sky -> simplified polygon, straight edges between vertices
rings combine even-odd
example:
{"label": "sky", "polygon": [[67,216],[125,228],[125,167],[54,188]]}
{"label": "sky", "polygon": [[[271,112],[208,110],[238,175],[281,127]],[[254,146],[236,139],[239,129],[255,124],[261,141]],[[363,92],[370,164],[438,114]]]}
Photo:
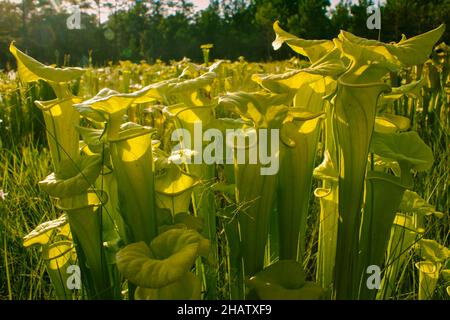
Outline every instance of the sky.
{"label": "sky", "polygon": [[[195,10],[199,11],[204,9],[208,6],[210,1],[208,0],[191,0],[191,1],[194,5]],[[101,20],[102,22],[106,20],[108,16],[111,12],[107,9],[103,9],[101,13]],[[334,8],[339,2],[339,0],[331,0],[331,8]],[[21,2],[21,0],[9,0],[12,2]],[[59,0],[52,0],[56,3],[58,3],[61,1]],[[350,1],[355,3],[358,1],[356,0],[350,0]],[[0,2],[6,1],[8,0],[0,0]],[[381,0],[382,4],[385,0]],[[378,0],[374,1],[378,3]],[[285,0],[288,1],[290,0]]]}
{"label": "sky", "polygon": [[[209,4],[209,0],[191,0],[191,1],[194,5],[197,11],[198,10],[202,10],[206,8]],[[332,7],[334,7],[338,2],[339,4],[339,0],[331,0]],[[12,2],[20,2],[20,0],[12,0]],[[358,2],[355,0],[350,0],[353,2]],[[0,0],[0,2],[5,1],[7,0]]]}
{"label": "sky", "polygon": [[192,0],[192,2],[197,10],[201,10],[206,8],[209,4],[209,0]]}
{"label": "sky", "polygon": [[[209,4],[209,0],[191,0],[197,10],[201,10],[206,8]],[[338,2],[339,4],[339,0],[331,0],[332,7],[334,7]],[[355,2],[357,1],[353,1],[351,2]]]}

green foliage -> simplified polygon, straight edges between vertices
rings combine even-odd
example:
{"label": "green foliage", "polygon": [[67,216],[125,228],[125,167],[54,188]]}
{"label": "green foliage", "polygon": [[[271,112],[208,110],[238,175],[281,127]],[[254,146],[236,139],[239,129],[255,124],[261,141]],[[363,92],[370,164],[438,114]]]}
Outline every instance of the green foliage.
{"label": "green foliage", "polygon": [[[447,83],[445,47],[441,46],[434,60],[426,60],[444,30],[443,26],[421,35],[390,44],[358,37],[344,30],[332,41],[302,39],[286,32],[275,22],[275,49],[285,44],[310,60],[301,62],[295,59],[281,63],[253,64],[241,59],[235,62],[221,61],[199,65],[184,60],[170,64],[134,64],[129,61],[99,69],[59,68],[44,65],[12,46],[11,50],[18,61],[20,82],[3,81],[5,90],[21,90],[46,83],[53,92],[36,103],[44,115],[49,149],[35,149],[46,155],[31,178],[34,185],[30,190],[14,189],[34,162],[22,146],[5,153],[0,202],[0,208],[19,213],[26,227],[3,228],[0,241],[5,271],[0,274],[6,284],[5,297],[22,296],[23,289],[16,291],[13,281],[18,277],[12,269],[10,243],[15,243],[41,249],[39,256],[32,247],[25,255],[42,264],[39,272],[49,278],[57,298],[120,299],[255,299],[352,299],[397,298],[407,294],[407,298],[431,299],[446,294],[438,280],[448,261],[448,228],[445,223],[447,204],[430,205],[429,201],[444,189],[448,172],[438,153],[448,153],[444,128],[449,110],[444,98]],[[181,148],[174,153],[171,137],[175,129],[183,129],[195,136],[197,123],[223,133],[228,129],[245,128],[261,134],[267,128],[280,130],[268,141],[281,167],[272,175],[263,175],[264,163],[189,163],[201,151],[198,141],[180,143]],[[75,263],[82,268],[82,292],[70,292],[64,285],[67,266]],[[382,267],[382,288],[378,294],[366,287],[367,267],[374,264]],[[429,191],[429,171],[445,173]],[[2,226],[6,226],[10,215],[0,215]],[[46,205],[33,205],[28,196]],[[272,142],[280,144],[279,152],[275,152]],[[244,149],[247,154],[254,147],[246,144]],[[49,168],[50,153],[55,170]],[[40,296],[30,289],[29,297]],[[431,117],[440,119],[437,126]],[[140,15],[145,8],[137,6]],[[23,208],[22,201],[32,209]]]}

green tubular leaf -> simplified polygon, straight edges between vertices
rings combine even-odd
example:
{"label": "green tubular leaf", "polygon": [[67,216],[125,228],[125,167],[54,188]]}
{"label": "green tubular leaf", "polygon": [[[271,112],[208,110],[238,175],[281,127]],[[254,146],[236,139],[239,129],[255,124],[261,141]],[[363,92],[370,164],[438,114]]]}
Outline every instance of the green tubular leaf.
{"label": "green tubular leaf", "polygon": [[128,234],[128,243],[140,241],[144,241],[148,243],[156,236],[157,226],[156,221],[156,211],[154,195],[154,180],[151,132],[147,132],[144,130],[143,134],[135,136],[131,134],[131,138],[117,136],[122,139],[110,141],[110,149],[114,172],[114,175],[117,181],[120,212],[122,216],[126,226]]}
{"label": "green tubular leaf", "polygon": [[23,82],[31,82],[36,81],[40,79],[47,81],[56,83],[69,82],[75,79],[80,77],[86,71],[80,68],[67,68],[63,69],[46,66],[29,56],[25,54],[15,47],[14,42],[11,42],[9,49],[12,54],[13,54],[17,61],[18,71],[20,77]]}
{"label": "green tubular leaf", "polygon": [[281,260],[264,269],[246,281],[246,282],[249,287],[255,290],[259,298],[263,300],[319,300],[323,292],[323,289],[315,283],[305,281],[305,275],[301,264],[291,260]]}
{"label": "green tubular leaf", "polygon": [[383,157],[397,160],[402,167],[402,163],[403,163],[418,171],[426,171],[432,167],[434,160],[433,151],[427,146],[416,132],[410,131],[411,132],[397,133],[381,133],[375,132],[372,139],[371,148],[373,152]]}
{"label": "green tubular leaf", "polygon": [[55,233],[62,228],[68,223],[66,215],[62,215],[60,218],[42,223],[34,229],[28,234],[23,238],[23,247],[29,247],[36,244],[43,245],[47,244]]}
{"label": "green tubular leaf", "polygon": [[[337,176],[336,172],[336,181],[331,182],[331,189],[317,188],[314,193],[320,202],[320,213],[319,240],[317,281],[325,288],[329,288],[333,281],[333,272],[335,263],[338,219],[338,199]],[[323,179],[327,179],[328,175],[321,178]]]}
{"label": "green tubular leaf", "polygon": [[43,247],[42,256],[47,268],[48,275],[57,295],[58,299],[63,300],[70,299],[72,295],[71,291],[68,289],[67,284],[68,275],[66,271],[69,265],[74,264],[76,260],[73,244],[71,241],[58,241]]}
{"label": "green tubular leaf", "polygon": [[366,299],[374,299],[376,292],[367,288],[366,281],[366,268],[372,265],[382,266],[385,254],[388,244],[393,223],[399,206],[406,188],[401,182],[400,178],[381,172],[371,171],[367,173],[366,186],[366,194],[365,205],[362,222],[359,249],[359,273],[361,277],[360,290],[359,298]]}
{"label": "green tubular leaf", "polygon": [[335,109],[334,123],[340,150],[339,199],[339,216],[336,271],[335,269],[336,290],[338,299],[349,299],[356,288],[356,279],[351,279],[356,273],[358,237],[361,218],[361,208],[363,199],[364,183],[369,147],[374,127],[377,101],[381,93],[389,90],[389,86],[383,83],[375,83],[363,85],[348,84],[338,80],[337,94],[334,101]]}
{"label": "green tubular leaf", "polygon": [[171,284],[177,281],[189,272],[198,256],[207,254],[209,247],[209,241],[205,239],[194,230],[178,229],[171,229],[153,239],[152,243],[148,247],[144,242],[134,243],[127,246],[118,252],[116,256],[118,269],[129,281],[140,287],[158,289]]}
{"label": "green tubular leaf", "polygon": [[[217,243],[215,197],[206,183],[202,184],[199,181],[213,181],[215,178],[215,166],[208,164],[203,160],[201,164],[196,163],[187,165],[187,170],[190,175],[182,174],[178,177],[172,177],[172,187],[166,184],[164,187],[165,191],[161,193],[157,193],[157,201],[161,201],[163,206],[170,206],[173,214],[181,212],[187,212],[192,198],[192,206],[196,215],[204,221],[206,226],[204,231],[211,243],[212,249],[211,260],[213,261],[211,265],[215,264],[217,259]],[[203,134],[197,132],[199,123],[202,128],[208,127],[215,118],[215,110],[216,104],[205,105],[200,101],[197,106],[189,107],[182,103],[177,105],[167,107],[165,111],[176,118],[176,127],[180,129],[188,130],[192,138]],[[205,278],[208,286],[206,299],[215,299],[216,283],[217,274],[215,269],[205,264]],[[195,139],[190,146],[183,142],[183,148],[189,148],[194,151],[196,159],[198,154],[202,160],[203,154],[202,144]],[[197,185],[202,185],[198,188],[193,188]],[[176,192],[178,188],[181,192]],[[175,218],[181,215],[177,214]]]}
{"label": "green tubular leaf", "polygon": [[[236,200],[240,207],[240,211],[237,217],[241,234],[240,243],[240,248],[244,263],[245,275],[253,275],[257,272],[262,270],[264,263],[264,257],[269,229],[269,223],[275,199],[277,179],[276,175],[261,175],[262,164],[245,164],[236,164],[234,168],[236,187]],[[219,98],[219,106],[238,114],[245,120],[250,120],[255,125],[257,137],[261,128],[279,128],[287,116],[289,109],[286,105],[291,101],[292,95],[286,94],[274,95],[262,93],[254,93],[236,92]],[[254,147],[246,145],[247,149]],[[270,140],[267,145],[272,145]]]}
{"label": "green tubular leaf", "polygon": [[381,288],[377,296],[378,299],[388,299],[392,294],[398,284],[398,277],[408,259],[410,253],[416,240],[420,233],[415,229],[414,222],[412,217],[404,214],[398,213],[395,218],[387,251],[385,263],[387,267],[382,281]]}
{"label": "green tubular leaf", "polygon": [[96,190],[88,190],[90,191],[75,196],[59,199],[58,204],[58,208],[66,212],[74,239],[80,245],[77,248],[77,255],[82,258],[86,265],[81,267],[89,271],[90,276],[95,288],[95,295],[99,298],[107,298],[111,296],[110,287],[106,270],[105,259],[103,251],[103,246],[100,235],[102,229],[101,214],[100,207],[108,201],[106,193]]}
{"label": "green tubular leaf", "polygon": [[[294,101],[295,106],[304,106],[304,108],[289,108],[288,116],[281,129],[281,140],[285,143],[281,144],[280,155],[281,163],[279,173],[278,190],[278,202],[280,245],[280,259],[302,259],[305,252],[305,245],[308,210],[313,171],[320,131],[321,120],[325,110],[326,101],[324,97],[335,91],[336,83],[332,77],[328,77],[330,69],[325,68],[321,69],[322,61],[330,62],[329,57],[325,57],[310,68],[318,72],[314,74],[303,73],[303,77],[288,78],[285,84],[297,91]],[[334,64],[338,66],[336,76],[344,71],[344,68],[339,68],[339,64]],[[333,59],[337,59],[337,51],[329,54]]]}
{"label": "green tubular leaf", "polygon": [[72,159],[75,160],[79,157],[79,135],[75,128],[79,122],[79,113],[73,108],[73,104],[78,102],[81,100],[70,95],[65,99],[58,99],[47,101],[35,101],[36,106],[42,110],[47,131],[47,139],[55,170],[58,171],[61,162],[68,161]]}
{"label": "green tubular leaf", "polygon": [[53,197],[64,198],[85,193],[87,189],[94,185],[95,182],[100,173],[101,167],[101,156],[97,155],[89,156],[82,157],[74,163],[73,161],[67,160],[61,163],[60,169],[60,173],[53,173],[47,176],[45,180],[39,182],[40,188],[51,196]]}
{"label": "green tubular leaf", "polygon": [[279,22],[277,21],[273,24],[273,28],[276,34],[276,38],[272,44],[274,49],[278,50],[284,42],[296,52],[309,58],[312,63],[316,61],[326,54],[326,53],[334,48],[333,42],[328,40],[307,40],[301,39],[285,31],[279,26]]}
{"label": "green tubular leaf", "polygon": [[339,174],[337,166],[337,150],[334,130],[333,107],[329,101],[331,94],[326,99],[325,109],[326,113],[326,117],[323,128],[325,137],[324,138],[325,142],[324,158],[321,164],[313,170],[313,174],[315,178],[322,180],[322,187],[315,190],[314,195],[319,199],[320,205],[320,217],[318,247],[317,267],[316,280],[331,294],[332,287],[334,280],[334,273],[336,258],[336,250],[339,214],[338,198],[339,198],[338,186],[339,180]]}
{"label": "green tubular leaf", "polygon": [[238,219],[241,236],[241,251],[244,262],[244,267],[246,275],[253,275],[257,272],[262,270],[264,263],[265,246],[266,246],[269,229],[269,222],[275,200],[277,183],[277,179],[275,175],[261,175],[261,165],[246,164],[235,167],[236,183],[236,195],[237,201],[243,208],[238,215]]}
{"label": "green tubular leaf", "polygon": [[441,265],[437,263],[430,261],[422,261],[415,264],[416,267],[419,271],[419,285],[418,300],[428,300],[432,299],[435,290],[437,286]]}
{"label": "green tubular leaf", "polygon": [[139,287],[136,289],[135,296],[135,300],[201,300],[201,280],[196,276],[190,272],[188,272],[182,276],[179,280],[166,286],[156,289],[147,288]]}
{"label": "green tubular leaf", "polygon": [[316,116],[313,120],[289,122],[284,124],[282,128],[283,135],[288,136],[291,142],[290,146],[282,144],[280,148],[280,157],[281,161],[278,176],[278,193],[277,197],[280,241],[280,259],[291,259],[293,260],[302,259],[305,252],[305,245],[308,209],[312,179],[320,126],[320,116]]}
{"label": "green tubular leaf", "polygon": [[108,201],[103,203],[101,214],[102,216],[102,240],[104,244],[106,257],[108,264],[115,264],[115,254],[123,242],[126,238],[126,234],[123,219],[119,211],[119,206],[117,190],[117,182],[113,173],[110,169],[104,166],[101,174],[97,179],[95,187],[99,190],[103,190],[108,196]]}

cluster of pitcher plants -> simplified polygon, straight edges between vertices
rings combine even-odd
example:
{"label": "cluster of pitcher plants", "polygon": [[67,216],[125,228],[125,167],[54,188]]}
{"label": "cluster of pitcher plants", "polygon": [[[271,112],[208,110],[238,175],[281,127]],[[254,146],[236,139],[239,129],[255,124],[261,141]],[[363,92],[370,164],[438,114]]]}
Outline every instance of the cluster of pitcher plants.
{"label": "cluster of pitcher plants", "polygon": [[[280,74],[254,74],[244,80],[237,66],[224,61],[199,65],[187,63],[179,76],[142,86],[130,86],[129,71],[120,75],[128,85],[120,92],[105,87],[96,92],[85,89],[93,74],[91,69],[71,68],[62,69],[40,63],[11,45],[10,50],[17,60],[18,74],[23,83],[46,81],[57,97],[49,101],[34,101],[43,113],[54,172],[43,178],[39,185],[53,200],[62,215],[57,219],[41,224],[24,238],[24,246],[39,246],[58,299],[127,299],[389,299],[395,290],[407,257],[413,250],[424,260],[416,264],[419,276],[418,299],[431,299],[439,279],[449,280],[449,249],[426,236],[426,219],[443,216],[412,190],[414,172],[430,170],[434,161],[432,151],[410,127],[410,119],[395,114],[393,106],[402,98],[419,105],[424,81],[423,66],[444,32],[444,26],[418,36],[388,44],[361,38],[343,30],[334,40],[304,40],[287,33],[275,22],[274,50],[285,44],[309,61],[307,66]],[[226,153],[219,135],[229,129],[253,130],[257,134],[269,128],[280,133],[267,142],[280,165],[275,175],[260,174],[266,163],[236,161],[237,147],[233,149],[234,161],[228,162],[218,156]],[[220,133],[209,138],[213,163],[188,161],[207,145],[203,139],[172,141],[174,130],[183,129],[196,138],[195,127],[199,124]],[[318,244],[309,247],[311,219],[319,222]],[[412,74],[410,81],[394,85],[393,78],[406,69]],[[81,290],[73,290],[73,265],[80,268]],[[381,283],[373,288],[370,270],[381,269]],[[304,270],[316,254],[315,272],[311,274]],[[248,157],[252,147],[247,141],[245,148]],[[319,210],[312,210],[313,203],[319,204]]]}

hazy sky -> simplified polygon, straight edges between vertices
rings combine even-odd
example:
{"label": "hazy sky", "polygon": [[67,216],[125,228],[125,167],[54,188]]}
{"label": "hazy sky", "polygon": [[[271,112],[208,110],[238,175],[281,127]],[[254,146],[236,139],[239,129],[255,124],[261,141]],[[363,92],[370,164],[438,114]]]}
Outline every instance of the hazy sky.
{"label": "hazy sky", "polygon": [[[192,4],[193,3],[196,10],[200,10],[204,9],[208,6],[210,1],[208,0],[191,0]],[[101,21],[105,21],[110,13],[110,11],[104,8],[101,11]],[[331,1],[332,9],[338,2],[339,4],[339,0],[331,0],[330,3]],[[9,0],[12,2],[21,2],[21,0]],[[56,3],[60,3],[60,0],[52,0]],[[352,2],[357,2],[357,0],[349,0]],[[0,0],[0,2],[3,2],[7,0],[5,0]],[[383,0],[381,0],[381,3],[386,2]],[[374,1],[377,3],[379,0]],[[290,0],[285,0],[288,1]]]}
{"label": "hazy sky", "polygon": [[[191,0],[197,10],[201,10],[205,8],[209,5],[209,0]],[[330,1],[332,5],[333,6],[335,6],[338,2],[339,4],[339,0],[332,0]],[[15,2],[19,2],[22,0],[11,0],[9,1]],[[353,2],[357,2],[357,0],[350,0]],[[5,0],[0,0],[0,2],[7,1]],[[60,2],[57,0],[56,0],[56,2]],[[285,0],[288,1],[290,0]],[[381,2],[383,2],[382,0]]]}
{"label": "hazy sky", "polygon": [[[192,0],[197,9],[197,10],[201,10],[205,8],[209,5],[209,0]],[[338,2],[339,4],[339,0],[331,0],[332,6],[335,6]],[[288,1],[290,0],[286,0]],[[355,0],[354,2],[356,2]]]}

